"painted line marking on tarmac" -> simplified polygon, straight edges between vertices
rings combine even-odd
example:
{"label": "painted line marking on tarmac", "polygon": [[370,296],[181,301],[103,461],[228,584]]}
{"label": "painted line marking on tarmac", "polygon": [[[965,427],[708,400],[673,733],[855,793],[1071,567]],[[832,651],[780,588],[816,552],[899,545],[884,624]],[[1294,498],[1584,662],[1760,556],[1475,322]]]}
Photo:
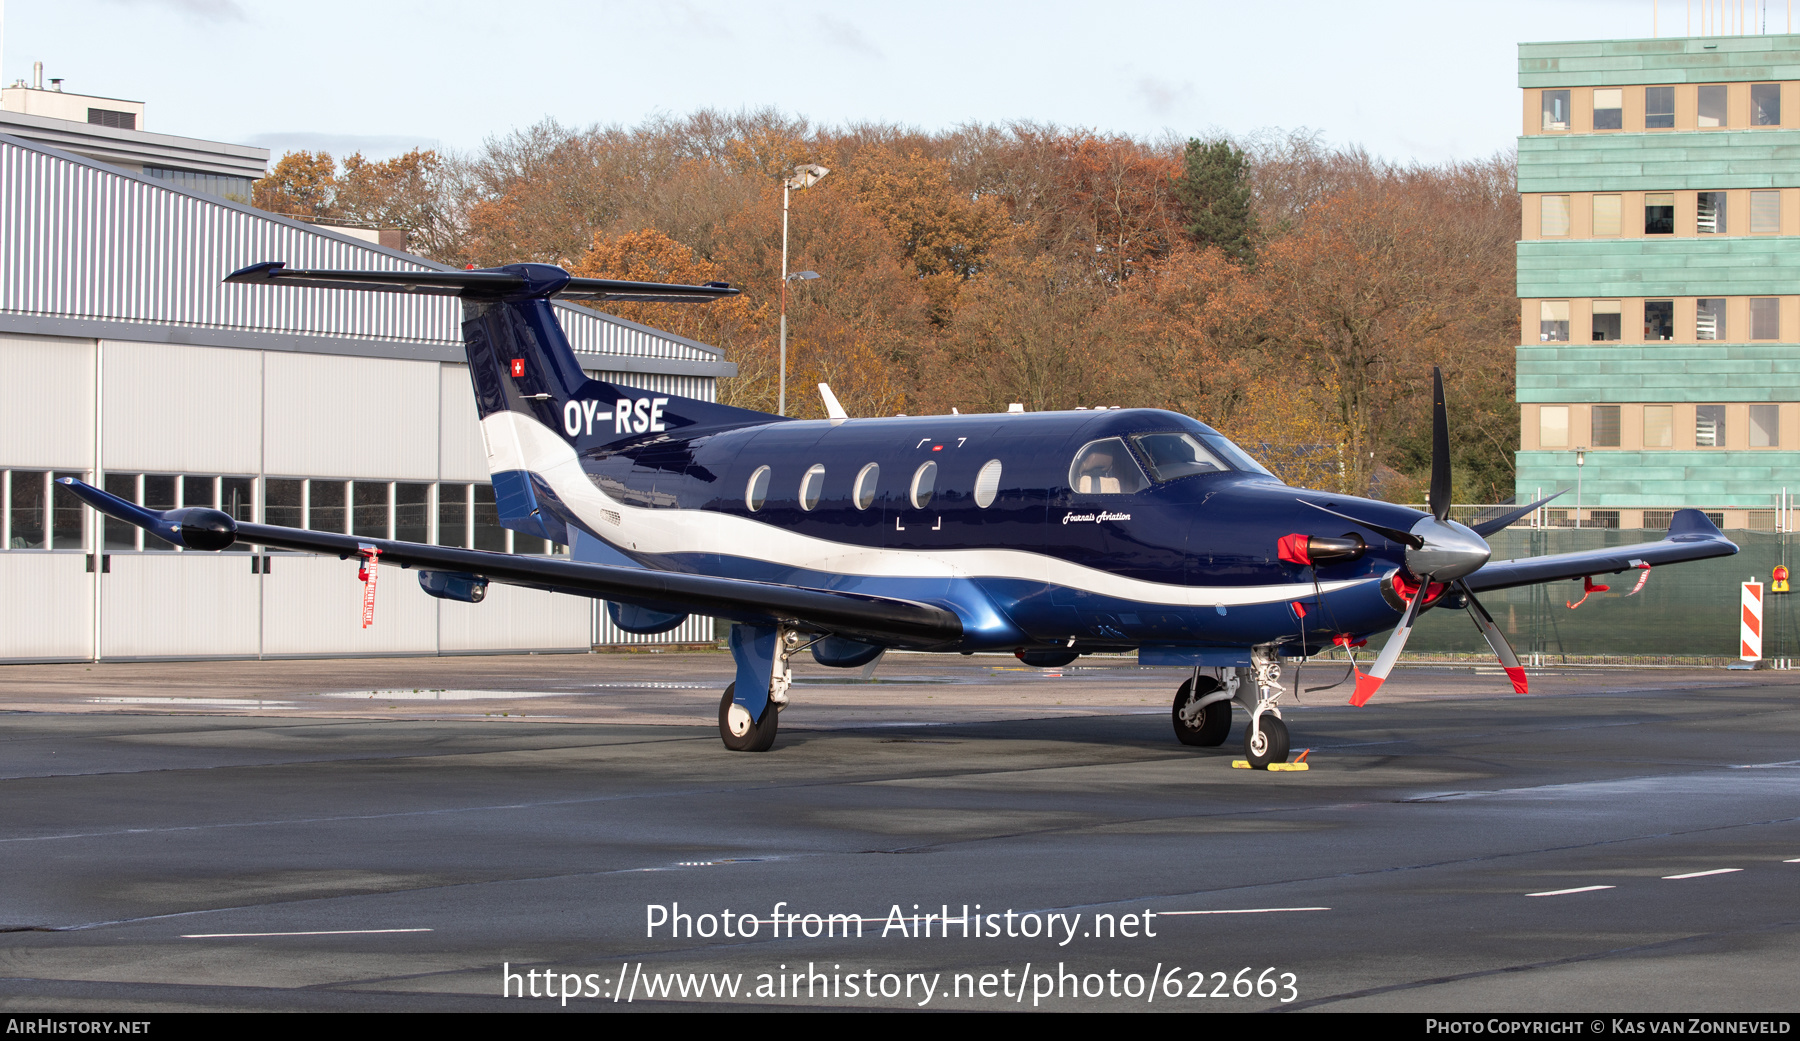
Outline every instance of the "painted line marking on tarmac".
{"label": "painted line marking on tarmac", "polygon": [[231,938],[356,935],[432,932],[431,928],[398,928],[392,929],[308,931],[290,932],[259,932],[204,934],[182,934],[180,938]]}
{"label": "painted line marking on tarmac", "polygon": [[1567,895],[1613,889],[1614,885],[1594,885],[1590,886],[1526,894],[1529,897],[1545,897]]}
{"label": "painted line marking on tarmac", "polygon": [[1739,872],[1744,869],[1738,868],[1722,868],[1667,876],[1662,876],[1664,880],[1680,880]]}
{"label": "painted line marking on tarmac", "polygon": [[1168,915],[1174,916],[1189,915],[1213,915],[1324,911],[1330,911],[1330,907],[1281,907],[1274,908],[1177,911],[1156,912],[1157,916]]}
{"label": "painted line marking on tarmac", "polygon": [[1783,860],[1784,863],[1800,863],[1800,858],[1793,859]]}

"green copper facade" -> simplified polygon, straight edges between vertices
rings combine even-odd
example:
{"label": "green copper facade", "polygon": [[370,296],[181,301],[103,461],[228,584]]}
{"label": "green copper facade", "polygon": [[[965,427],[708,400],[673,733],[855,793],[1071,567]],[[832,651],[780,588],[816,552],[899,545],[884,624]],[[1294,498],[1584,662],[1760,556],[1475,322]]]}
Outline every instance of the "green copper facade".
{"label": "green copper facade", "polygon": [[[1685,128],[1645,128],[1646,87],[1675,86],[1692,100],[1699,84],[1783,84],[1790,110],[1800,72],[1800,34],[1520,44],[1519,82],[1533,120],[1538,90],[1565,90],[1584,100],[1594,88],[1622,88],[1637,107],[1639,126],[1599,130],[1572,117],[1568,128],[1519,137],[1518,182],[1521,194],[1714,192],[1800,188],[1800,111],[1786,111],[1778,126],[1695,128],[1691,101]],[[1644,219],[1644,198],[1625,195],[1627,235],[1523,238],[1517,249],[1517,295],[1524,301],[1602,299],[1800,297],[1800,237],[1777,234],[1705,234],[1631,236],[1629,222]],[[1626,403],[1685,403],[1691,428],[1694,405],[1800,402],[1800,342],[1748,341],[1741,323],[1730,331],[1737,340],[1695,342],[1524,342],[1517,349],[1517,400],[1521,406]],[[1580,473],[1584,509],[1664,510],[1682,507],[1767,511],[1783,487],[1800,492],[1800,431],[1785,423],[1776,448],[1736,449],[1632,446],[1589,449]],[[1516,490],[1521,500],[1577,483],[1575,447],[1588,447],[1589,431],[1571,424],[1568,447],[1518,452]],[[1553,506],[1574,507],[1573,492]],[[1529,341],[1535,315],[1525,313]]]}

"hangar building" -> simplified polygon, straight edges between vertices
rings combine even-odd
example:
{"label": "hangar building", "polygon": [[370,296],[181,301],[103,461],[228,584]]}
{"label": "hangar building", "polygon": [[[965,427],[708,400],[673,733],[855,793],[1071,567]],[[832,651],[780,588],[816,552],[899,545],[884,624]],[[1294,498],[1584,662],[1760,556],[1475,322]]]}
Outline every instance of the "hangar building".
{"label": "hangar building", "polygon": [[[438,601],[420,590],[411,572],[382,568],[373,627],[362,629],[357,562],[303,554],[252,551],[185,552],[113,521],[103,525],[51,482],[76,475],[148,506],[215,505],[247,520],[519,553],[567,552],[499,527],[462,347],[458,300],[223,284],[229,271],[266,259],[315,268],[442,269],[441,265],[325,228],[263,212],[163,176],[132,170],[0,131],[0,370],[8,374],[0,430],[0,660],[403,655],[588,649],[595,644],[711,642],[712,621],[698,617],[659,637],[633,637],[616,630],[597,601],[495,585],[480,605]],[[720,349],[567,304],[559,311],[570,340],[592,376],[656,391],[713,400],[716,379],[736,371]]]}

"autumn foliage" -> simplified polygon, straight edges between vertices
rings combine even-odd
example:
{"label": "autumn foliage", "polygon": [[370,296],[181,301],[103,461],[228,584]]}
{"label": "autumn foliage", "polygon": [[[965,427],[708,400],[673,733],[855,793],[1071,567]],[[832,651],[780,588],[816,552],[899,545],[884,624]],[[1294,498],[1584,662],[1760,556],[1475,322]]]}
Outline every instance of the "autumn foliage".
{"label": "autumn foliage", "polygon": [[407,227],[415,250],[456,266],[542,261],[585,275],[674,282],[728,281],[745,291],[730,302],[703,306],[619,304],[610,313],[725,348],[740,373],[719,383],[722,401],[774,411],[783,177],[799,162],[820,163],[833,173],[791,199],[789,268],[823,275],[788,291],[789,414],[823,415],[813,385],[827,381],[853,415],[1059,409],[1116,405],[1173,408],[1218,427],[1293,483],[1416,501],[1429,453],[1429,367],[1442,364],[1452,400],[1457,502],[1509,497],[1515,435],[1513,253],[1519,218],[1511,157],[1435,167],[1400,167],[1298,135],[1229,143],[1152,142],[1028,123],[924,133],[886,124],[823,128],[766,111],[659,119],[631,128],[567,129],[551,121],[493,140],[473,155],[442,157],[423,151],[381,164],[291,152],[257,188],[258,206],[316,218],[349,217]]}

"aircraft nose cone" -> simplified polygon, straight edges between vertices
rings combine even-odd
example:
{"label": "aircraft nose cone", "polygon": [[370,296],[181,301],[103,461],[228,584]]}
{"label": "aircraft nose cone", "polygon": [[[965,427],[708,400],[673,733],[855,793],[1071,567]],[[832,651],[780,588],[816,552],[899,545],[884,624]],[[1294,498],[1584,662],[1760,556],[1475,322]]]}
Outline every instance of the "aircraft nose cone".
{"label": "aircraft nose cone", "polygon": [[1424,546],[1406,551],[1406,567],[1415,575],[1429,577],[1432,581],[1448,583],[1469,575],[1486,563],[1491,555],[1491,549],[1482,537],[1466,526],[1453,521],[1439,521],[1431,517],[1422,518],[1410,532],[1424,541]]}

